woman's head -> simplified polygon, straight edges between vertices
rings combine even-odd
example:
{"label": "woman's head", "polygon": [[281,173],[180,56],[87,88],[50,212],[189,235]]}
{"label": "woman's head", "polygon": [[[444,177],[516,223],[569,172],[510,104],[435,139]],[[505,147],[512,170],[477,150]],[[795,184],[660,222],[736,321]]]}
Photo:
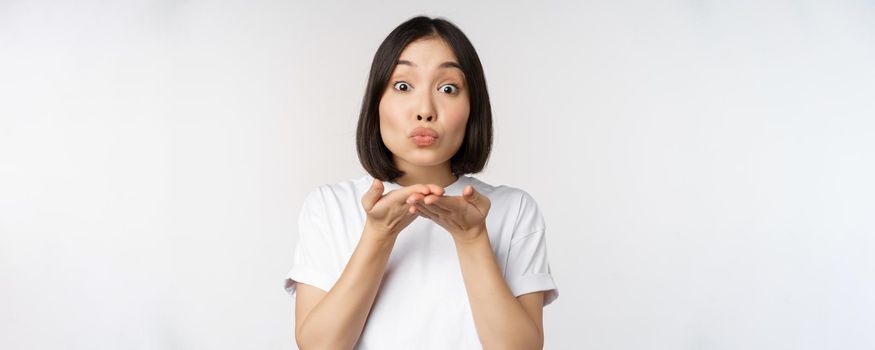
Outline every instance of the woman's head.
{"label": "woman's head", "polygon": [[492,128],[491,109],[485,79],[479,57],[467,37],[449,21],[419,16],[404,22],[390,33],[377,50],[371,68],[357,129],[357,150],[362,166],[375,178],[392,181],[404,174],[398,165],[430,167],[449,162],[450,171],[456,175],[476,173],[482,170],[488,159],[492,142]]}

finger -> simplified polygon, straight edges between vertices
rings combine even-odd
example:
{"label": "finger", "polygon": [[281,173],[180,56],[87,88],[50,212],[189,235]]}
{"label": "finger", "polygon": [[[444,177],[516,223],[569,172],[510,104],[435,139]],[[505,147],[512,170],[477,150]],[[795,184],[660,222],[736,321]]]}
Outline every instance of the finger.
{"label": "finger", "polygon": [[445,192],[444,188],[441,187],[437,185],[432,184],[428,184],[430,185],[427,185],[430,191],[430,193],[440,196],[444,194]]}
{"label": "finger", "polygon": [[436,214],[421,204],[416,204],[414,205],[416,209],[421,215],[426,217],[434,221],[437,219],[437,214]]}
{"label": "finger", "polygon": [[452,211],[447,209],[442,208],[433,204],[429,205],[424,205],[425,208],[429,210],[433,213],[443,216],[447,216],[451,214]]}
{"label": "finger", "polygon": [[407,204],[414,204],[423,200],[425,197],[423,194],[419,193],[415,193],[408,196],[408,197],[406,201]]}
{"label": "finger", "polygon": [[434,217],[436,217],[440,216],[440,212],[438,212],[437,208],[432,207],[424,204],[418,203],[413,205],[417,206],[416,207],[416,210],[418,210],[428,214]]}
{"label": "finger", "polygon": [[425,185],[413,185],[405,187],[399,188],[389,192],[386,196],[391,197],[393,202],[400,202],[398,203],[406,202],[412,195],[417,194],[421,194],[424,196],[429,194],[428,189]]}
{"label": "finger", "polygon": [[442,196],[438,196],[430,195],[423,198],[423,203],[433,206],[436,206],[449,211],[453,207],[453,203],[451,202],[453,199],[452,197]]}
{"label": "finger", "polygon": [[412,185],[406,188],[412,193],[420,193],[424,195],[427,195],[431,193],[431,192],[430,188],[426,185],[420,184],[416,184],[418,185]]}
{"label": "finger", "polygon": [[381,197],[384,189],[383,183],[378,179],[374,179],[369,189],[365,193],[362,197],[361,202],[363,207],[366,211],[370,211]]}
{"label": "finger", "polygon": [[474,204],[477,204],[481,202],[484,198],[481,194],[474,189],[473,186],[469,185],[464,188],[463,193],[463,198],[468,201]]}
{"label": "finger", "polygon": [[463,191],[463,198],[474,205],[480,211],[485,215],[489,210],[491,206],[491,202],[489,198],[476,191],[472,186],[468,185]]}

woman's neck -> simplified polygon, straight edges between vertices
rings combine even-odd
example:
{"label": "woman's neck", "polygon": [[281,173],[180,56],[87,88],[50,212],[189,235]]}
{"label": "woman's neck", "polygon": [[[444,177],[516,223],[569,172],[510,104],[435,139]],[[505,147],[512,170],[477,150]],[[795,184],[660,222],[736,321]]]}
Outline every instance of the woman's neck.
{"label": "woman's neck", "polygon": [[408,186],[416,184],[434,184],[442,187],[446,187],[454,183],[458,178],[452,174],[449,161],[435,166],[415,166],[400,160],[396,160],[396,165],[400,170],[404,172],[404,175],[394,180],[394,182],[402,186]]}

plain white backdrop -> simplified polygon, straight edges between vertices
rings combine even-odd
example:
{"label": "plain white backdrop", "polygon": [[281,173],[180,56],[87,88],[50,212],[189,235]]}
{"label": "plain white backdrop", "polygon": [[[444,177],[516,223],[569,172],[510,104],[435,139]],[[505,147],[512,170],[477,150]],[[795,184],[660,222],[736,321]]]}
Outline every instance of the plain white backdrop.
{"label": "plain white backdrop", "polygon": [[354,145],[355,125],[373,52],[393,27],[416,15],[442,16],[456,23],[472,40],[483,62],[494,109],[496,145],[482,181],[525,188],[541,204],[548,226],[548,253],[561,298],[545,309],[546,349],[875,349],[875,184],[875,3],[862,1],[602,1],[512,4],[500,2],[130,1],[16,1],[0,0],[0,349],[293,349],[293,300],[282,288],[296,238],[296,217],[305,194],[318,185],[362,176]]}

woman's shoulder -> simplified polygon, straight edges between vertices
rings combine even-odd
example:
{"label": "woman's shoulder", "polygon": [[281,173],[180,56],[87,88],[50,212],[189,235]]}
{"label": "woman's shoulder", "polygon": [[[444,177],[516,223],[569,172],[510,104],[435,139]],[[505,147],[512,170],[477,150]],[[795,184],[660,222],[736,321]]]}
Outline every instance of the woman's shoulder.
{"label": "woman's shoulder", "polygon": [[510,218],[514,223],[515,230],[530,232],[544,229],[545,223],[543,216],[539,207],[533,196],[527,191],[519,187],[512,185],[505,184],[501,185],[491,185],[472,177],[471,182],[477,190],[488,197],[491,203],[490,214],[500,216],[506,219]]}
{"label": "woman's shoulder", "polygon": [[371,184],[373,178],[368,175],[364,175],[340,181],[329,183],[323,183],[316,186],[312,191],[339,195],[361,191],[362,189],[366,190]]}
{"label": "woman's shoulder", "polygon": [[492,185],[472,176],[468,176],[470,184],[479,192],[490,198],[490,200],[496,200],[518,202],[522,204],[537,205],[532,195],[522,188],[507,184],[497,185]]}
{"label": "woman's shoulder", "polygon": [[373,178],[368,175],[364,175],[332,183],[322,183],[317,185],[310,189],[305,199],[305,205],[309,204],[314,205],[318,203],[322,205],[330,203],[349,203],[351,199],[357,199],[351,203],[358,203],[358,200],[370,186]]}

